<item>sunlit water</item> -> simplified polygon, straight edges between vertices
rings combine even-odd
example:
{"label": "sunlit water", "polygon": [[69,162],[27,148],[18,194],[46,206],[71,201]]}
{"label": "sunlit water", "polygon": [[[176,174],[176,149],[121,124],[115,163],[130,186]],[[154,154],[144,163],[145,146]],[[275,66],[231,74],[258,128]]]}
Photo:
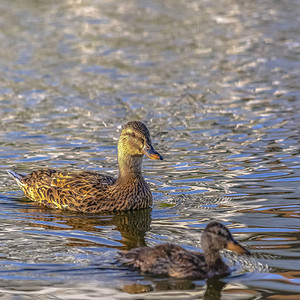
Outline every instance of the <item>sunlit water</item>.
{"label": "sunlit water", "polygon": [[[299,75],[300,65],[300,10],[296,0],[274,1],[195,0],[183,1],[123,1],[71,0],[67,1],[3,0],[0,4],[0,120],[1,132],[0,157],[1,179],[0,214],[0,296],[10,299],[118,299],[137,298],[160,299],[164,298],[245,299],[279,299],[300,294],[300,243],[299,239],[300,183],[299,129],[300,109]],[[117,175],[116,147],[121,125],[130,120],[143,120],[149,126],[155,147],[165,157],[163,162],[144,159],[144,174],[152,189],[155,201],[152,210],[113,215],[84,215],[41,208],[25,199],[5,170],[11,169],[26,173],[34,169],[46,167],[74,170],[94,170]],[[252,257],[238,257],[224,252],[224,257],[234,272],[229,277],[204,281],[179,280],[142,274],[117,263],[117,251],[144,245],[173,242],[195,250],[200,247],[200,236],[207,223],[213,219],[219,220],[230,228],[236,238],[252,251]]]}

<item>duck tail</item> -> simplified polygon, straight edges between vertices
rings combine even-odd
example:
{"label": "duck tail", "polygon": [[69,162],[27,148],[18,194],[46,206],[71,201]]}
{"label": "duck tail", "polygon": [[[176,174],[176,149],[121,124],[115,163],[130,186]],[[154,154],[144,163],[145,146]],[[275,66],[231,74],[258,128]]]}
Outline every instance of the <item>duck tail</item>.
{"label": "duck tail", "polygon": [[24,182],[23,184],[22,180],[24,176],[25,175],[22,175],[13,171],[9,170],[7,170],[7,172],[9,175],[10,176],[15,180],[20,187],[23,187],[24,186]]}

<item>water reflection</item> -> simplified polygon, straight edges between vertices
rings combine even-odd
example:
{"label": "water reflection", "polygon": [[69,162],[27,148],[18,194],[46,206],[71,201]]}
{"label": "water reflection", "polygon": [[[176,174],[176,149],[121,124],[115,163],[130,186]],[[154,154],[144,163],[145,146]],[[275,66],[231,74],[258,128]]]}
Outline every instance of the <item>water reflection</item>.
{"label": "water reflection", "polygon": [[[251,275],[226,278],[221,294],[230,299],[235,296],[279,299],[299,294],[299,201],[300,197],[299,122],[300,103],[299,98],[299,6],[297,0],[244,1],[222,0],[184,1],[162,0],[148,1],[69,1],[2,0],[0,4],[0,128],[1,208],[0,219],[1,257],[0,261],[1,293],[8,297],[31,297],[84,298],[110,297],[120,299],[123,281],[137,285],[145,278],[140,274],[114,265],[117,250],[170,241],[191,248],[198,247],[201,233],[194,228],[203,228],[211,218],[223,222],[254,252],[254,260],[248,264]],[[159,166],[148,160],[144,160],[144,173],[155,195],[153,212],[126,215],[86,216],[32,207],[28,202],[16,201],[22,196],[7,177],[5,169],[16,169],[21,172],[46,167],[73,170],[94,170],[117,175],[116,148],[119,126],[133,119],[146,121],[151,129],[153,141],[166,156]],[[174,282],[159,278],[151,278],[144,284],[152,289],[160,285],[169,290],[145,294],[150,297],[204,297],[205,282],[181,283],[187,290],[173,291]],[[222,282],[208,282],[208,290],[218,290]]]}
{"label": "water reflection", "polygon": [[[149,282],[148,284],[125,284],[122,290],[130,294],[139,294],[148,292],[153,291],[159,292],[166,291],[182,291],[195,290],[198,295],[204,297],[201,299],[210,300],[216,300],[221,299],[222,293],[222,289],[226,286],[226,282],[216,276],[207,280],[205,286],[205,281],[194,281],[187,279],[164,278],[156,279],[149,277],[145,276],[145,280]],[[193,291],[192,294],[196,294]]]}
{"label": "water reflection", "polygon": [[[25,214],[28,222],[31,226],[46,229],[48,234],[58,231],[58,235],[67,236],[68,240],[65,246],[74,247],[89,247],[93,246],[104,247],[108,247],[123,250],[128,250],[137,247],[146,246],[145,235],[150,229],[151,219],[151,209],[146,209],[128,212],[122,212],[114,214],[88,215],[77,213],[79,214],[66,213],[60,214],[46,208],[34,208],[26,209],[19,209],[19,213]],[[116,232],[110,237],[112,241],[114,240],[118,243],[112,243],[108,240],[99,237],[105,236],[107,230],[111,230],[119,232],[121,239]]]}
{"label": "water reflection", "polygon": [[221,280],[215,277],[213,278],[208,279],[206,285],[207,285],[206,290],[203,297],[204,300],[210,300],[217,299],[215,300],[221,299],[221,292],[224,287],[227,284]]}

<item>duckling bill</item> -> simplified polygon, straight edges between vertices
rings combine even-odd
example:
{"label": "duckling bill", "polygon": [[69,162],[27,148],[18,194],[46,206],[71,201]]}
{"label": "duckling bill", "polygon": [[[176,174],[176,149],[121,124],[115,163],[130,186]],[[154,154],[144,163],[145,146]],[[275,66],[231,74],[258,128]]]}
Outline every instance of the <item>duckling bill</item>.
{"label": "duckling bill", "polygon": [[197,252],[189,251],[175,244],[163,244],[152,247],[146,247],[136,248],[124,253],[120,253],[120,261],[128,265],[139,269],[143,272],[148,272],[159,275],[165,275],[178,278],[193,278],[202,279],[214,276],[225,276],[230,274],[230,269],[223,261],[219,252],[224,248],[235,252],[240,255],[245,254],[249,255],[251,253],[237,242],[232,236],[230,232],[225,226],[218,222],[212,221],[206,227],[201,238],[201,242],[203,250],[203,254]]}
{"label": "duckling bill", "polygon": [[44,169],[33,172],[27,175],[23,175],[9,170],[8,173],[17,183],[26,196],[32,200],[51,208],[56,208],[87,213],[96,213],[104,211],[125,211],[129,210],[147,208],[152,205],[152,194],[149,187],[142,174],[142,159],[145,154],[151,159],[162,160],[163,158],[154,148],[151,142],[150,134],[148,128],[141,121],[131,121],[124,125],[118,143],[118,154],[119,174],[118,178],[89,171],[73,172]]}

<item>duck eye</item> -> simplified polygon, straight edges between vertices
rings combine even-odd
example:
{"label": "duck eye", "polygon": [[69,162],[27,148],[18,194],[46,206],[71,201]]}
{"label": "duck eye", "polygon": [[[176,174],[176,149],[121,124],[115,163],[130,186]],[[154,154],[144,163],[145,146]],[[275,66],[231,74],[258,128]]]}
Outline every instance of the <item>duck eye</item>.
{"label": "duck eye", "polygon": [[130,132],[130,136],[133,138],[135,138],[136,137],[135,133],[132,132],[131,134]]}

